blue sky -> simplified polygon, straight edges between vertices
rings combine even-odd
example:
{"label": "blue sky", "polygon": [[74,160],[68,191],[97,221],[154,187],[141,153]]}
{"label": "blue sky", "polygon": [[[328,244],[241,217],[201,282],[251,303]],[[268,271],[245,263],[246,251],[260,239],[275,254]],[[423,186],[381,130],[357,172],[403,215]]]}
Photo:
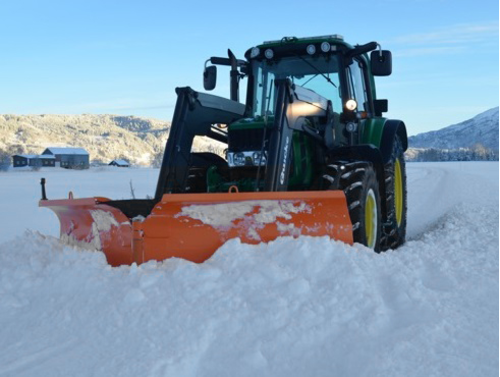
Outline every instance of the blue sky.
{"label": "blue sky", "polygon": [[[499,77],[498,1],[423,0],[327,1],[318,0],[277,2],[260,0],[249,2],[223,1],[186,1],[182,2],[156,1],[18,1],[0,2],[0,114],[50,114],[108,113],[151,117],[167,120],[171,119],[176,98],[174,89],[178,86],[189,86],[202,91],[202,71],[205,60],[211,56],[225,56],[228,47],[240,58],[248,48],[267,40],[290,36],[298,37],[339,33],[351,44],[362,44],[374,40],[393,52],[393,76],[377,78],[378,97],[389,99],[389,117],[405,120],[410,135],[441,128],[459,122],[499,104]],[[227,80],[220,80],[215,94],[228,96]],[[218,75],[229,74],[222,67]]]}

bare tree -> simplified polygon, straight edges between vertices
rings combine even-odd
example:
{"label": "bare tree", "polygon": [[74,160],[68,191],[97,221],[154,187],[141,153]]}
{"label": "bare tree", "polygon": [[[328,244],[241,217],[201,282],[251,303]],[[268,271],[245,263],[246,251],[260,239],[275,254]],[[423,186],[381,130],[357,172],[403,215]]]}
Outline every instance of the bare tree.
{"label": "bare tree", "polygon": [[135,199],[136,199],[135,194],[135,189],[134,189],[132,180],[131,179],[129,183],[130,185],[130,189],[132,198]]}
{"label": "bare tree", "polygon": [[151,166],[154,168],[160,168],[163,160],[163,151],[159,151],[155,153],[154,153],[151,159]]}
{"label": "bare tree", "polygon": [[6,151],[0,150],[0,171],[7,171],[9,168],[11,164],[11,158],[10,154]]}

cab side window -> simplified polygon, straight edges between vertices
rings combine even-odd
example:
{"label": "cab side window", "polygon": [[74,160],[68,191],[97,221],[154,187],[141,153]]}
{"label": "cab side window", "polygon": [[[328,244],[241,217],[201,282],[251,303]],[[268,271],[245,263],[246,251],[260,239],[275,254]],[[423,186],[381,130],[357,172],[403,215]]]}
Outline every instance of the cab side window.
{"label": "cab side window", "polygon": [[366,86],[363,73],[361,64],[357,61],[353,59],[353,63],[348,67],[348,73],[349,89],[351,98],[355,99],[358,105],[357,110],[360,111],[367,111],[367,104],[368,98],[366,90]]}

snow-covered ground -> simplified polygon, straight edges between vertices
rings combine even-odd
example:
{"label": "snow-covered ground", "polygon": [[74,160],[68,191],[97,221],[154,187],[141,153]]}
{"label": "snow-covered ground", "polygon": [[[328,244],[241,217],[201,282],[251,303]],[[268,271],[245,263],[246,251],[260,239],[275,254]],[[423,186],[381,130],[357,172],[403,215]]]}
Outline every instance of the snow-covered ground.
{"label": "snow-covered ground", "polygon": [[37,208],[40,176],[46,177],[48,198],[64,198],[71,189],[77,197],[97,195],[118,198],[130,197],[130,179],[138,198],[154,192],[158,170],[140,169],[111,169],[83,171],[48,170],[37,172],[11,172],[0,175],[0,206],[2,213],[0,232],[0,376],[426,376],[498,376],[498,320],[499,188],[498,163],[408,163],[409,212],[408,217],[408,243],[397,250],[376,254],[359,245],[349,246],[324,238],[283,238],[266,245],[250,246],[231,239],[208,261],[200,265],[180,260],[110,268],[103,255],[62,245],[57,238],[59,221],[51,211]]}

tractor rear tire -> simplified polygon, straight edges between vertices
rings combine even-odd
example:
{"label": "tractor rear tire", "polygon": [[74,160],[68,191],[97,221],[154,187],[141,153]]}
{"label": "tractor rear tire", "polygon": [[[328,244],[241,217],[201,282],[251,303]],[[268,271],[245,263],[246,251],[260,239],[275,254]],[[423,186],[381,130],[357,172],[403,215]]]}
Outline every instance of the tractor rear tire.
{"label": "tractor rear tire", "polygon": [[387,209],[386,220],[383,227],[382,250],[392,249],[396,248],[404,243],[406,236],[407,214],[406,168],[404,156],[403,144],[399,136],[395,135],[390,161],[384,167],[386,191],[386,203]]}
{"label": "tractor rear tire", "polygon": [[379,186],[374,168],[371,163],[365,162],[353,162],[342,165],[343,169],[338,170],[339,177],[338,186],[331,189],[343,189],[346,198],[350,217],[353,228],[353,241],[364,245],[378,252],[380,251],[380,245],[382,229],[381,203],[380,199]]}

